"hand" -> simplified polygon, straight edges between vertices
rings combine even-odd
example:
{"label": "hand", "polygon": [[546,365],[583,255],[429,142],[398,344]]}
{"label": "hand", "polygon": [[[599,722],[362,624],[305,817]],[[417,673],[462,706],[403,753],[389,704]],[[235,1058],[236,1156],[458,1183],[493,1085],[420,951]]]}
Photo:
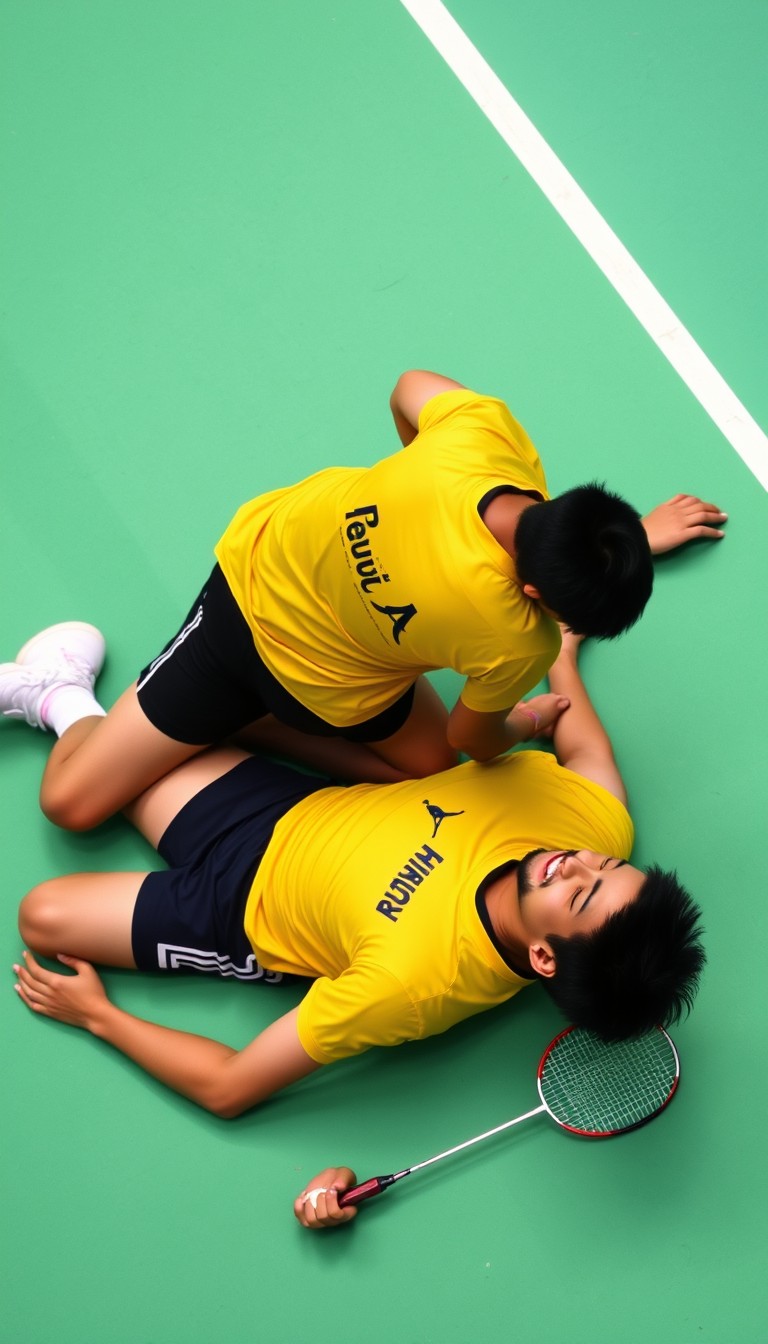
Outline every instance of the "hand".
{"label": "hand", "polygon": [[294,1215],[303,1226],[313,1230],[337,1226],[352,1220],[358,1212],[357,1206],[339,1208],[337,1195],[356,1185],[356,1175],[350,1168],[342,1166],[325,1169],[306,1184],[305,1188],[294,1202]]}
{"label": "hand", "polygon": [[32,953],[24,951],[24,965],[13,965],[19,979],[15,988],[22,1000],[35,1012],[70,1025],[90,1030],[99,1006],[108,1000],[98,974],[88,962],[60,954],[57,960],[74,969],[75,975],[63,975],[45,970],[36,960]]}
{"label": "hand", "polygon": [[694,539],[720,540],[725,534],[715,526],[725,521],[728,515],[722,512],[713,504],[704,502],[698,498],[690,495],[678,494],[668,501],[659,505],[642,520],[652,553],[659,554],[669,551]]}
{"label": "hand", "polygon": [[[545,693],[519,702],[511,711],[510,716],[512,730],[517,732],[527,720],[530,731],[522,734],[521,740],[526,741],[538,737],[551,737],[553,729],[562,712],[568,708],[570,704],[568,697],[551,693]],[[531,712],[537,716],[538,725],[531,719]]]}

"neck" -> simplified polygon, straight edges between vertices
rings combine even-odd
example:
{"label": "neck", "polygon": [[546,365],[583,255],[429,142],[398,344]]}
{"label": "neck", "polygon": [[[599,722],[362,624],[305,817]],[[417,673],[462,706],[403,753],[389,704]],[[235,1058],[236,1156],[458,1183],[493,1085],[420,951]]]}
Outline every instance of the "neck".
{"label": "neck", "polygon": [[485,893],[486,908],[497,939],[504,948],[509,958],[524,974],[533,977],[533,971],[530,965],[528,939],[520,917],[517,868],[495,880],[487,889]]}
{"label": "neck", "polygon": [[524,511],[540,502],[525,495],[502,494],[497,496],[489,503],[483,514],[483,522],[497,541],[512,559],[516,558],[515,536],[519,519]]}

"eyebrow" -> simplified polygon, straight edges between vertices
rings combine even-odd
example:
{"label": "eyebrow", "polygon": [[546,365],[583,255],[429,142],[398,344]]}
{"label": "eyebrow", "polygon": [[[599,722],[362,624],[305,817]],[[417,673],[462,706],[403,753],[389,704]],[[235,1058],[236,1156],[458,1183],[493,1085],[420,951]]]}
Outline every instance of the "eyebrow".
{"label": "eyebrow", "polygon": [[[602,879],[598,879],[584,901],[582,905],[577,912],[577,916],[583,913],[592,898],[598,891],[602,884]],[[621,867],[626,865],[627,861],[623,860],[618,860],[611,871],[616,871]]]}
{"label": "eyebrow", "polygon": [[593,886],[582,905],[577,912],[577,916],[583,913],[586,908],[593,897],[602,885],[602,879],[598,879]]}

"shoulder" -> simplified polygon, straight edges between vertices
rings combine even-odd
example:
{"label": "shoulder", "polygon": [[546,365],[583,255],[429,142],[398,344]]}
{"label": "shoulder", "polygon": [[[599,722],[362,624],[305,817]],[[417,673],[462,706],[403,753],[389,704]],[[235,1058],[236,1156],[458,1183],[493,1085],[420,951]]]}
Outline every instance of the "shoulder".
{"label": "shoulder", "polygon": [[356,962],[334,979],[322,977],[315,981],[299,1007],[298,1032],[302,1046],[311,1057],[322,1064],[360,1053],[374,1046],[389,1046],[417,1038],[421,1033],[419,1013],[412,999],[396,976],[373,961]]}

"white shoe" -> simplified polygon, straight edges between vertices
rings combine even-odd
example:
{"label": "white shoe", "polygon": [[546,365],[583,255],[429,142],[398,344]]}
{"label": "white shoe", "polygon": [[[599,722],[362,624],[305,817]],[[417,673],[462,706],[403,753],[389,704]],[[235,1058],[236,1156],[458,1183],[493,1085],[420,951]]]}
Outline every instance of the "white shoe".
{"label": "white shoe", "polygon": [[95,681],[104,661],[105,651],[104,637],[94,626],[81,622],[66,622],[49,627],[30,639],[19,652],[15,662],[0,665],[0,715],[23,719],[32,726],[44,729],[48,726],[42,720],[40,709],[51,690],[60,686],[78,686],[93,692]]}

